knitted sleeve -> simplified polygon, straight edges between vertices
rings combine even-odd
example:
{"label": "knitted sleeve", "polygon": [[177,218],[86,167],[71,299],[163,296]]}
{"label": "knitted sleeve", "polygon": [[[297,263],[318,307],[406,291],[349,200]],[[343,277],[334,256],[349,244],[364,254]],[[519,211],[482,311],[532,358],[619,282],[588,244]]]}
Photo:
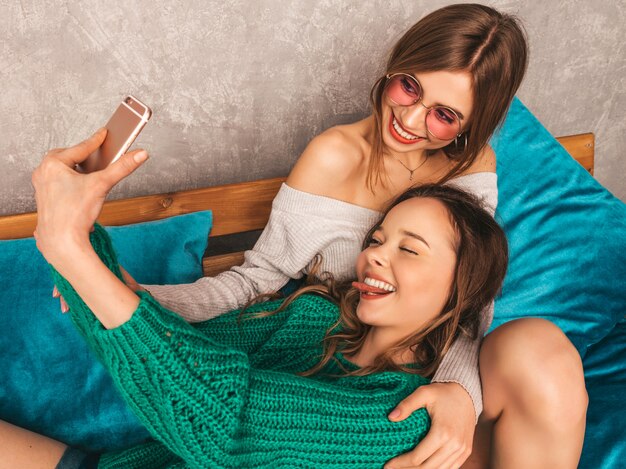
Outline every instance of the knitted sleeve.
{"label": "knitted sleeve", "polygon": [[[350,461],[353,467],[379,467],[390,458],[414,447],[427,432],[429,424],[426,410],[418,411],[404,422],[392,423],[385,417],[396,404],[426,380],[403,373],[385,373],[373,383],[370,376],[317,380],[282,372],[253,368],[246,353],[220,344],[160,305],[150,295],[142,294],[140,304],[129,321],[114,329],[105,329],[68,283],[53,270],[54,281],[69,305],[72,319],[112,376],[120,392],[154,437],[191,467],[291,467],[308,460],[307,467],[330,467]],[[98,226],[92,236],[92,243],[105,263],[120,277],[106,233]],[[276,328],[281,323],[269,316],[258,320],[273,322]]]}
{"label": "knitted sleeve", "polygon": [[[214,277],[203,277],[193,283],[181,285],[144,285],[154,297],[164,306],[180,315],[190,322],[199,322],[241,307],[260,294],[276,292],[291,279],[299,279],[318,253],[324,252],[352,267],[358,251],[361,235],[355,236],[354,232],[362,228],[352,223],[353,213],[344,207],[337,208],[332,200],[300,193],[283,184],[273,203],[269,220],[253,249],[246,251],[243,264],[232,268]],[[339,241],[342,237],[350,240],[350,249],[346,252]],[[333,275],[338,273],[332,268]],[[334,247],[328,252],[329,246]]]}
{"label": "knitted sleeve", "polygon": [[[169,309],[176,312],[190,322],[200,322],[241,307],[258,295],[277,291],[287,283],[290,278],[299,278],[303,275],[300,272],[314,256],[316,252],[298,251],[289,248],[294,244],[290,241],[289,225],[281,211],[272,210],[270,219],[254,249],[246,252],[243,264],[213,277],[203,277],[192,283],[179,285],[143,285],[159,302]],[[290,264],[282,263],[283,260],[291,260]]]}

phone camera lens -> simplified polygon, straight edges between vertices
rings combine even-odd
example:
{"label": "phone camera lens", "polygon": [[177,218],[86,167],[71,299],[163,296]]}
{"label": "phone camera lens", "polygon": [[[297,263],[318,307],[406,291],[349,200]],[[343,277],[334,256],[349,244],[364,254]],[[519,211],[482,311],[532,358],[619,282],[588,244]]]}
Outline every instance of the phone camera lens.
{"label": "phone camera lens", "polygon": [[129,97],[128,96],[125,100],[125,101],[127,104],[131,104],[132,103],[132,99]]}

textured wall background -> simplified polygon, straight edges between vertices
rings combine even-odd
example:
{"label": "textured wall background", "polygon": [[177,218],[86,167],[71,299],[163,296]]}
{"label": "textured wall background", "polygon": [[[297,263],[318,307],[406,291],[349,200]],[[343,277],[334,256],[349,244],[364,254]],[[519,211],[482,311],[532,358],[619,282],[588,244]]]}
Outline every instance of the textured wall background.
{"label": "textured wall background", "polygon": [[[34,210],[30,174],[47,149],[76,143],[104,124],[123,96],[131,92],[151,106],[155,114],[136,144],[148,149],[153,157],[143,169],[115,190],[111,197],[127,197],[287,174],[308,141],[325,128],[366,116],[369,86],[381,72],[387,51],[405,30],[425,13],[451,2],[440,0],[331,0],[311,1],[245,0],[188,2],[135,0],[67,1],[0,0],[0,27],[3,37],[0,59],[0,132],[0,214]],[[496,0],[489,3],[523,18],[531,43],[531,61],[528,75],[519,95],[555,136],[590,131],[596,133],[596,177],[622,200],[626,200],[626,163],[622,157],[626,132],[626,64],[624,41],[626,18],[624,1],[590,2],[585,0],[513,1]]]}

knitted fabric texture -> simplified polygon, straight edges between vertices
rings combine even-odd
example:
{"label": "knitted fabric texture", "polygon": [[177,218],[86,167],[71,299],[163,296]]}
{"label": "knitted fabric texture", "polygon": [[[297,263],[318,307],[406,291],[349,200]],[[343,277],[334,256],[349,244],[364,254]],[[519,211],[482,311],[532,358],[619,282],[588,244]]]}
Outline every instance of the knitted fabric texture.
{"label": "knitted fabric texture", "polygon": [[[346,376],[339,364],[349,369],[358,369],[340,354],[313,378],[296,375],[316,364],[322,351],[321,340],[338,319],[338,307],[327,299],[314,295],[303,295],[282,311],[266,317],[242,317],[235,311],[192,326],[176,314],[164,308],[148,294],[140,293],[140,304],[129,321],[114,329],[106,330],[65,279],[52,269],[54,281],[68,304],[73,322],[109,371],[123,396],[156,440],[122,451],[103,455],[99,467],[139,468],[184,467],[213,468],[378,468],[391,458],[412,449],[427,433],[430,423],[426,409],[419,409],[403,422],[391,423],[386,416],[400,401],[429,380],[418,375],[391,371],[362,376]],[[121,274],[107,234],[99,225],[90,237],[94,248],[106,265],[121,279]],[[281,304],[279,300],[249,307],[250,312],[274,310]]]}
{"label": "knitted fabric texture", "polygon": [[[365,235],[380,218],[383,213],[343,201],[298,190],[283,184],[273,202],[269,220],[253,249],[246,252],[244,262],[214,277],[203,277],[191,284],[175,285],[145,285],[151,293],[163,306],[176,312],[191,322],[202,321],[241,307],[260,294],[279,290],[291,279],[298,279],[309,272],[317,255],[321,255],[320,272],[330,272],[338,281],[356,278],[355,264]],[[468,392],[473,402],[477,420],[482,410],[482,396],[478,365],[480,339],[472,340],[462,334],[455,341],[444,357],[433,377],[432,382],[457,382]],[[475,195],[484,202],[486,208],[493,214],[497,204],[497,177],[495,173],[482,172],[467,174],[448,182]],[[481,329],[483,335],[492,321],[493,303],[482,312]]]}

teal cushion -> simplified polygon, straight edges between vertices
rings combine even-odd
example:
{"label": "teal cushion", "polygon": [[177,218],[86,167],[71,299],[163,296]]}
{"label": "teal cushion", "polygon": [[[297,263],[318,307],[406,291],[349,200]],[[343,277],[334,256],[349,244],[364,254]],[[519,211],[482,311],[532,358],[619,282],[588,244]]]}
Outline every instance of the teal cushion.
{"label": "teal cushion", "polygon": [[[60,313],[58,300],[53,298],[49,267],[38,251],[32,238],[0,242],[0,272],[4,283],[0,300],[0,329],[4,332],[0,340],[0,418],[79,447],[94,450],[123,448],[143,440],[150,435],[134,416],[116,390],[110,377],[91,353],[67,316]],[[207,244],[207,237],[212,221],[211,212],[199,212],[158,221],[107,229],[110,233],[121,263],[139,282],[176,284],[194,281],[202,275],[201,260]]]}
{"label": "teal cushion", "polygon": [[624,403],[624,397],[626,393],[626,321],[622,320],[616,326],[602,341],[589,347],[588,352],[583,362],[587,389],[589,397],[589,402],[585,440],[579,468],[584,469],[619,469],[623,468],[626,460],[626,443],[625,434],[626,410]]}
{"label": "teal cushion", "polygon": [[492,329],[510,320],[528,316],[542,317],[557,323],[583,356],[588,347],[604,338],[626,312],[626,205],[614,197],[571,157],[519,100],[515,99],[502,128],[491,142],[497,156],[499,200],[496,216],[507,233],[510,250],[510,262],[501,297],[496,300]]}

